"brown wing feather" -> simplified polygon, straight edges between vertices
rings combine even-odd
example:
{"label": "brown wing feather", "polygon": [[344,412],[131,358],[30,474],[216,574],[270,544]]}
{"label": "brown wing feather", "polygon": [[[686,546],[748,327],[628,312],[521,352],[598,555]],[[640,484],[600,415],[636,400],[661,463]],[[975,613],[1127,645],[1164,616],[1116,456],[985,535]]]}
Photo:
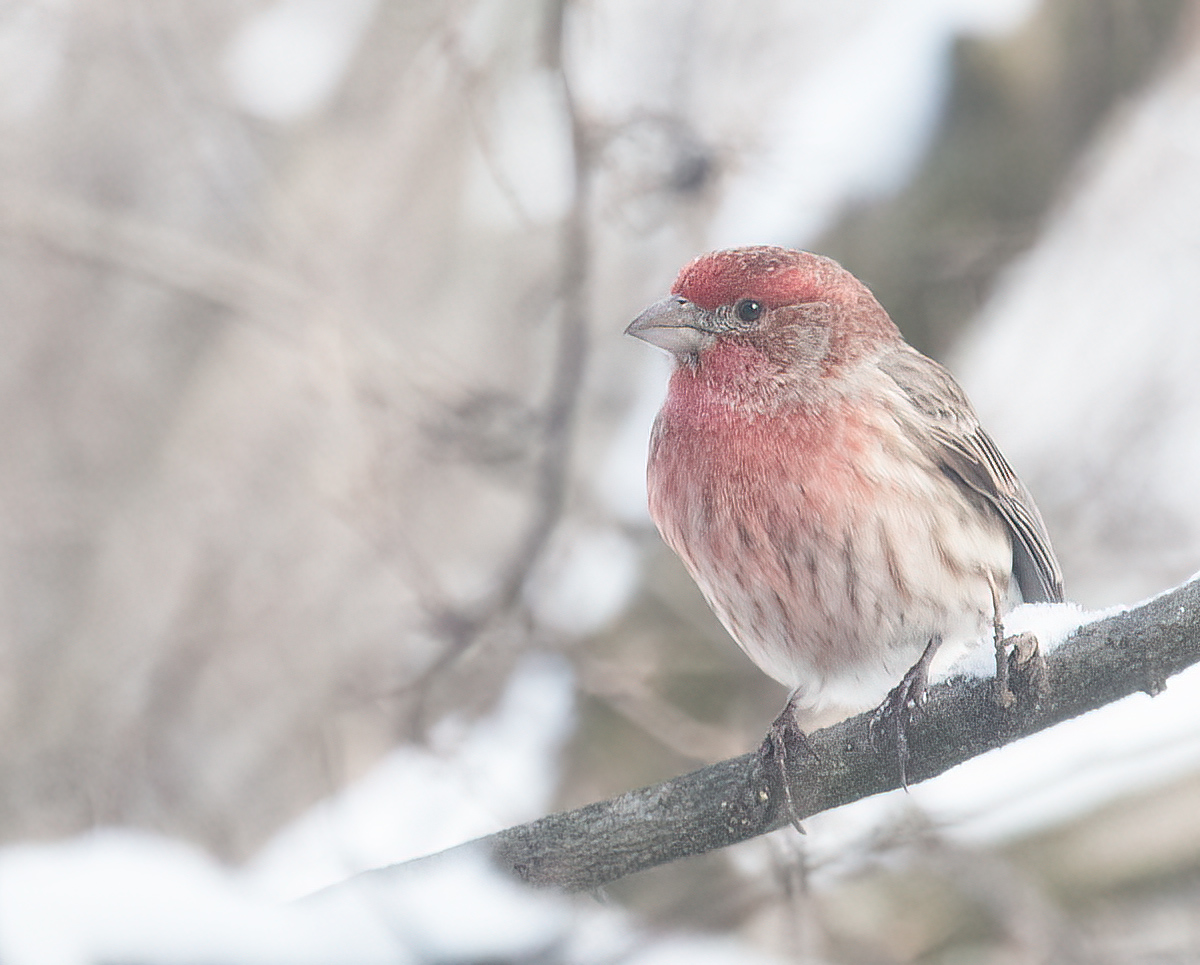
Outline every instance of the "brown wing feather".
{"label": "brown wing feather", "polygon": [[928,452],[952,478],[969,490],[985,498],[1012,533],[1014,550],[1013,571],[1025,602],[1061,602],[1064,598],[1061,572],[1041,516],[1031,496],[987,433],[983,430],[965,394],[943,367],[905,344],[880,361],[880,368],[895,381],[913,406],[912,423],[902,423],[916,443]]}

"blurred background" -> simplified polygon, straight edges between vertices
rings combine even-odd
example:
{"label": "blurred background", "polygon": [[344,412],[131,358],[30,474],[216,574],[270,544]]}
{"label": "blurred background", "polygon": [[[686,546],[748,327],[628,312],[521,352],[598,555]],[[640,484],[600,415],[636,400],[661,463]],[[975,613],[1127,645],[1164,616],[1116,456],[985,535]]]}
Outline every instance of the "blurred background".
{"label": "blurred background", "polygon": [[[1200,6],[1192,0],[264,0],[6,0],[0,17],[0,845],[0,959],[38,962],[48,933],[79,935],[80,960],[158,960],[158,946],[93,945],[80,916],[107,890],[129,895],[178,849],[255,894],[284,896],[754,749],[786,695],[739,654],[653,529],[644,506],[644,447],[670,366],[621,330],[696,253],[733,244],[778,243],[829,253],[870,285],[914,345],[948,363],[1039,502],[1063,564],[1069,597],[1090,609],[1138,602],[1200,570]],[[761,841],[638,876],[610,888],[603,912],[627,941],[579,951],[576,911],[530,944],[412,955],[419,961],[651,961],[648,941],[668,942],[654,961],[1167,962],[1200,958],[1200,699],[1170,705],[1167,697],[1130,703],[1107,729],[1078,729],[1030,757],[975,761],[969,820],[931,789]],[[1065,805],[1025,807],[1043,785],[1070,779]],[[1007,766],[1042,782],[1023,796],[995,777]]]}

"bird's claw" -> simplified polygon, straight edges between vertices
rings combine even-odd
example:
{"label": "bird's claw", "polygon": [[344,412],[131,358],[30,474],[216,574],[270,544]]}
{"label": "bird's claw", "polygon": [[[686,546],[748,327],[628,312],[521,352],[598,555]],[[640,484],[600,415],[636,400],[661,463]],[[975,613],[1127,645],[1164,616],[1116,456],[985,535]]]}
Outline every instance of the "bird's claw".
{"label": "bird's claw", "polygon": [[1036,636],[1030,632],[1023,632],[1003,639],[997,643],[997,672],[994,695],[997,704],[1004,710],[1009,710],[1019,703],[1037,703],[1049,693],[1049,685],[1045,658]]}
{"label": "bird's claw", "polygon": [[789,821],[801,835],[806,833],[794,801],[791,788],[794,776],[792,770],[793,764],[799,753],[807,753],[819,759],[820,755],[808,737],[796,722],[794,704],[790,701],[773,722],[758,751],[759,764],[768,774],[770,769],[776,769],[782,790],[783,800]]}
{"label": "bird's claw", "polygon": [[916,718],[927,699],[929,666],[941,642],[940,638],[934,638],[927,646],[920,659],[911,667],[874,712],[869,722],[868,729],[870,740],[877,752],[881,750],[881,736],[886,728],[892,739],[896,752],[901,786],[907,790],[907,765],[909,756],[908,739],[908,728]]}
{"label": "bird's claw", "polygon": [[911,669],[874,712],[869,723],[869,734],[872,745],[879,751],[882,743],[881,736],[885,731],[891,736],[897,757],[901,786],[907,789],[907,766],[909,754],[907,732],[927,699],[927,674],[919,665]]}

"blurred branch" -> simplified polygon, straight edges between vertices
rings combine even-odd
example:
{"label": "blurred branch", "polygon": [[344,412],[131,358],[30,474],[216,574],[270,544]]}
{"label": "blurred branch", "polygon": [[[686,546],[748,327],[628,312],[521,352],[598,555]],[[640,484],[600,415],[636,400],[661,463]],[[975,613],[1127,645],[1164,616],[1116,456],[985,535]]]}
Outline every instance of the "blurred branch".
{"label": "blurred branch", "polygon": [[583,658],[577,665],[577,687],[584,693],[602,700],[614,711],[678,754],[698,761],[709,760],[735,752],[745,745],[741,729],[702,722],[662,696],[650,681],[651,673],[597,658]]}
{"label": "blurred branch", "polygon": [[26,190],[9,184],[0,191],[0,234],[33,240],[76,257],[105,266],[228,309],[245,310],[253,292],[276,299],[284,308],[303,305],[308,293],[303,286],[265,266],[195,241],[193,237],[119,213],[62,197],[47,195],[33,196]]}
{"label": "blurred branch", "polygon": [[[574,891],[594,889],[629,874],[736,843],[784,826],[788,819],[780,805],[784,794],[776,766],[763,767],[756,755],[742,755],[656,785],[510,829],[416,861],[365,873],[376,877],[468,850],[485,852],[494,864],[528,883]],[[1140,691],[1153,695],[1164,689],[1167,678],[1200,660],[1200,578],[1129,611],[1085,625],[1047,656],[1048,694],[1010,712],[1001,711],[992,698],[992,680],[958,678],[932,688],[923,713],[909,731],[908,783],[929,779],[976,756]],[[876,752],[868,736],[869,712],[809,735],[817,755],[802,755],[794,762],[793,801],[801,819],[900,786],[895,755]]]}
{"label": "blurred branch", "polygon": [[[575,418],[582,390],[587,352],[591,228],[589,219],[596,158],[592,134],[573,93],[563,51],[569,0],[551,0],[546,11],[547,62],[559,87],[571,139],[574,186],[571,203],[562,223],[556,299],[560,312],[555,355],[547,397],[540,408],[541,452],[534,471],[533,514],[512,554],[499,569],[499,584],[486,600],[470,610],[439,614],[438,625],[449,644],[439,657],[409,688],[422,694],[430,680],[455,662],[495,620],[509,613],[517,605],[523,588],[561,517],[566,498]],[[423,711],[418,700],[417,716]]]}
{"label": "blurred branch", "polygon": [[559,85],[571,134],[574,186],[572,202],[563,224],[558,299],[560,310],[558,341],[548,396],[543,408],[543,449],[537,470],[535,487],[537,512],[507,568],[497,599],[497,609],[506,610],[513,606],[558,521],[565,502],[573,429],[581,391],[587,351],[590,242],[589,213],[595,162],[590,135],[574,96],[563,56],[565,10],[570,0],[553,0],[549,34],[550,64]]}

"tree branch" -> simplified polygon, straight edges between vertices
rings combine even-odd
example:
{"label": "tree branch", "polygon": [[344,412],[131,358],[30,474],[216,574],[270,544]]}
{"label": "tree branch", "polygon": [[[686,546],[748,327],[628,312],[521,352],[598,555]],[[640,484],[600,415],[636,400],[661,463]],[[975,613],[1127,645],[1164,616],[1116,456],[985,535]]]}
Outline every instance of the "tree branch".
{"label": "tree branch", "polygon": [[[0,235],[28,238],[84,260],[100,264],[209,303],[223,309],[245,310],[253,295],[273,299],[285,313],[305,304],[312,294],[303,282],[246,257],[232,254],[170,228],[139,220],[125,212],[111,211],[61,195],[35,193],[27,186],[4,183],[0,188]],[[279,328],[281,334],[291,330]]]}
{"label": "tree branch", "polygon": [[[498,867],[529,883],[576,891],[594,889],[629,874],[683,857],[708,852],[779,828],[787,822],[777,767],[762,767],[754,754],[720,762],[652,787],[517,826],[416,861],[366,872],[364,876],[384,876],[466,851],[483,852]],[[958,678],[931,688],[925,709],[909,731],[908,783],[929,779],[973,757],[1140,691],[1153,695],[1165,688],[1166,678],[1200,660],[1200,578],[1131,610],[1084,626],[1047,656],[1048,693],[1005,712],[992,700],[992,680]],[[867,733],[870,714],[863,714],[809,735],[817,755],[799,755],[791,795],[801,818],[900,786],[895,754],[875,751]]]}
{"label": "tree branch", "polygon": [[[588,351],[588,313],[592,235],[589,216],[596,163],[593,136],[574,95],[564,54],[567,9],[572,0],[551,0],[546,9],[546,58],[562,100],[572,148],[573,188],[571,203],[562,221],[556,299],[559,307],[558,340],[547,398],[539,409],[543,445],[535,466],[533,515],[507,561],[500,567],[497,587],[476,606],[438,615],[438,625],[447,642],[441,655],[405,689],[421,693],[433,679],[459,660],[498,618],[508,615],[519,603],[523,589],[561,519],[566,504],[576,417],[581,401]],[[425,711],[419,699],[413,716],[418,721]]]}

